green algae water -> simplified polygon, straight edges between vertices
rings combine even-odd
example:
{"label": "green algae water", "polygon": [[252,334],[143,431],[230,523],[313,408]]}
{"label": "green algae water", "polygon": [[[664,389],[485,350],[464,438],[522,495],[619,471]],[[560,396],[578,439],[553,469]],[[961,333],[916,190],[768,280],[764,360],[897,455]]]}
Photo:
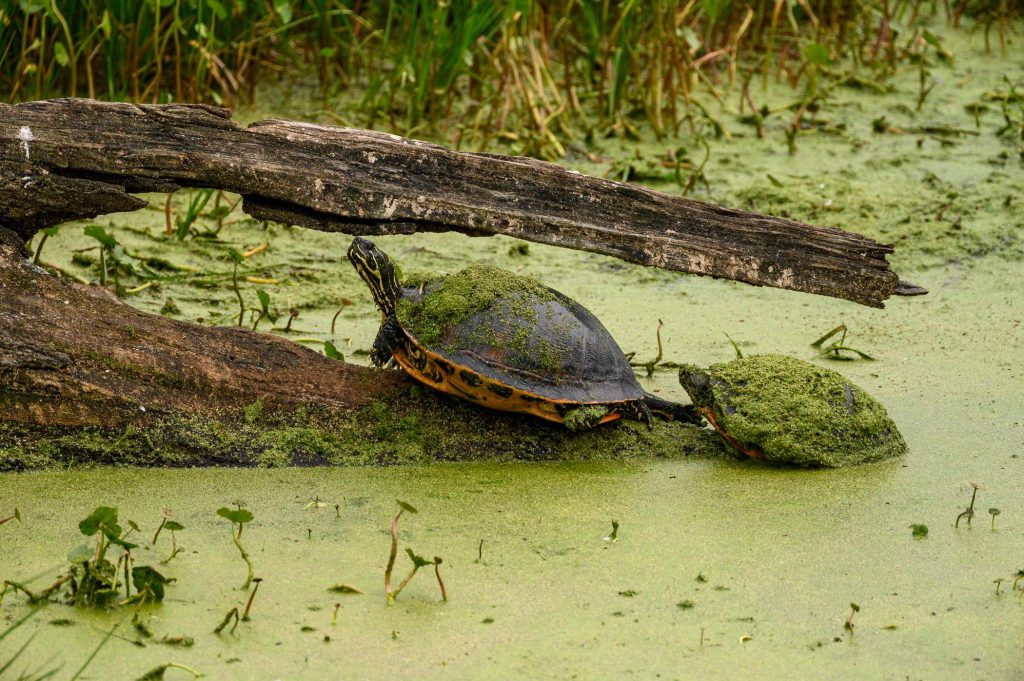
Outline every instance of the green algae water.
{"label": "green algae water", "polygon": [[[166,508],[186,528],[175,537],[184,550],[163,569],[173,581],[163,603],[139,611],[155,636],[138,644],[130,607],[100,613],[51,603],[0,643],[0,666],[34,635],[15,667],[64,664],[56,679],[70,678],[114,624],[121,624],[81,678],[132,679],[165,662],[182,663],[215,679],[452,678],[710,678],[1019,679],[1024,671],[1024,604],[1010,584],[1024,565],[1024,369],[1023,170],[1015,144],[996,134],[1004,119],[987,93],[1005,90],[1001,74],[1024,69],[1019,49],[1003,60],[983,56],[981,36],[964,32],[947,38],[957,57],[919,114],[914,111],[917,72],[897,76],[893,93],[837,90],[816,115],[820,124],[788,155],[779,120],[764,139],[731,121],[732,140],[713,141],[705,199],[856,230],[898,245],[893,264],[901,276],[931,290],[925,298],[891,300],[883,311],[813,296],[690,277],[504,238],[477,239],[441,234],[383,238],[377,243],[408,271],[456,272],[478,260],[539,280],[591,308],[626,351],[653,358],[658,318],[664,320],[665,359],[706,366],[735,357],[726,333],[747,353],[784,353],[835,368],[882,403],[904,436],[909,453],[892,461],[841,470],[794,470],[708,456],[550,463],[451,463],[387,467],[186,470],[58,467],[43,459],[41,472],[0,474],[0,517],[18,507],[23,521],[0,525],[0,577],[43,589],[65,569],[67,552],[82,543],[76,524],[98,505],[115,506],[143,529],[138,563],[153,565],[171,553],[168,536],[147,547]],[[109,230],[129,248],[205,272],[231,274],[226,247],[270,246],[251,262],[241,294],[255,307],[257,287],[269,291],[273,305],[300,310],[289,337],[332,341],[352,361],[364,361],[380,321],[368,292],[345,258],[348,238],[299,229],[259,228],[232,215],[217,241],[164,238],[162,210],[111,217]],[[227,276],[167,281],[126,296],[137,307],[204,323],[231,324],[239,311]],[[430,569],[421,570],[392,608],[385,605],[383,580],[397,498],[420,509],[400,520],[397,579],[409,569],[404,549],[441,558],[449,602],[444,603]],[[243,501],[256,517],[242,535],[261,582],[250,620],[219,636],[211,633],[231,608],[245,606],[245,567],[216,508]],[[653,165],[677,141],[598,142],[600,161],[573,162],[580,170],[602,175],[616,159]],[[43,259],[94,280],[87,252],[72,262],[72,249],[90,246],[79,225],[66,225],[46,244]],[[850,328],[850,343],[877,360],[830,362],[809,345],[840,322]],[[673,368],[640,380],[649,392],[685,402]],[[29,612],[24,596],[8,591],[0,605],[0,628]],[[980,487],[973,521],[953,525],[973,495],[972,482]],[[328,592],[338,582],[358,586],[364,596]],[[190,648],[159,643],[164,637],[193,637]],[[679,191],[668,176],[649,180],[664,191]],[[977,122],[965,106],[981,101],[988,107]],[[793,93],[771,89],[764,98],[785,102]],[[979,133],[934,135],[935,126]],[[348,300],[331,335],[329,326],[344,297]],[[927,537],[915,539],[910,526],[928,525]],[[190,678],[169,669],[166,679]]]}

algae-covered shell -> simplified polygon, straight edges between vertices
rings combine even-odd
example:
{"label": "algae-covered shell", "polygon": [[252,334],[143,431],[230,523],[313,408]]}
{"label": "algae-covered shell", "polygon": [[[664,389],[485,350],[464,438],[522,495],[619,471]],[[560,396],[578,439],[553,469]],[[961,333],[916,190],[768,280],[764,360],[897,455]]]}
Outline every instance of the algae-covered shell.
{"label": "algae-covered shell", "polygon": [[805,466],[842,467],[883,460],[906,454],[907,447],[900,433],[882,405],[863,390],[835,371],[795,358],[779,355],[761,355],[738,359],[704,369],[688,365],[681,368],[679,378],[694,404],[731,444],[744,453],[770,461]]}
{"label": "algae-covered shell", "polygon": [[621,349],[599,320],[579,303],[531,279],[492,266],[477,264],[449,276],[419,281],[407,281],[397,307],[398,321],[413,339],[455,366],[541,398],[570,403],[618,403],[644,399],[644,393]]}

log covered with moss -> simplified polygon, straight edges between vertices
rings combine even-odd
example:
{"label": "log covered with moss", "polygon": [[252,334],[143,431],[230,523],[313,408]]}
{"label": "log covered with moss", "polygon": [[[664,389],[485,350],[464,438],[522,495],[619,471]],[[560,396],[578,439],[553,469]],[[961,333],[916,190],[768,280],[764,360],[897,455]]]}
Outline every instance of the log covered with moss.
{"label": "log covered with moss", "polygon": [[443,147],[377,132],[277,120],[260,121],[243,128],[232,122],[230,110],[202,105],[138,105],[69,98],[0,106],[0,223],[27,240],[38,228],[66,220],[138,208],[143,203],[132,192],[171,192],[185,186],[224,189],[244,196],[243,210],[257,218],[358,235],[373,235],[438,231],[510,235],[527,240],[605,254],[644,265],[841,298],[880,308],[891,295],[919,295],[924,290],[901,281],[885,259],[893,247],[854,233],[667,195],[635,185],[585,176],[550,163],[524,158],[452,151]]}
{"label": "log covered with moss", "polygon": [[722,455],[716,439],[707,432],[686,424],[660,423],[651,429],[631,422],[576,435],[532,418],[489,411],[418,387],[398,371],[373,369],[337,361],[285,339],[238,328],[203,326],[141,312],[120,301],[108,289],[67,281],[31,264],[15,235],[0,228],[0,470],[22,470],[70,464],[151,465],[382,465],[445,460],[558,460]]}

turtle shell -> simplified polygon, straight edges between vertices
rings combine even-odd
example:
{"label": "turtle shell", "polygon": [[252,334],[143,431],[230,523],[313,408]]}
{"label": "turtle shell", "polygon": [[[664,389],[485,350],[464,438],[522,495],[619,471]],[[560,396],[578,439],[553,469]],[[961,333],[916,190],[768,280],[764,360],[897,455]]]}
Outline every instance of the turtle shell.
{"label": "turtle shell", "polygon": [[622,350],[599,320],[578,302],[531,279],[492,266],[477,264],[444,278],[406,282],[397,307],[398,322],[411,341],[448,361],[456,368],[544,400],[566,403],[613,403],[640,400],[644,394]]}
{"label": "turtle shell", "polygon": [[837,372],[796,358],[779,355],[761,355],[737,359],[705,369],[685,365],[680,371],[680,381],[694,403],[726,438],[748,452],[760,453],[766,460],[808,466],[841,467],[882,460],[906,454],[907,447],[895,424],[878,401]]}

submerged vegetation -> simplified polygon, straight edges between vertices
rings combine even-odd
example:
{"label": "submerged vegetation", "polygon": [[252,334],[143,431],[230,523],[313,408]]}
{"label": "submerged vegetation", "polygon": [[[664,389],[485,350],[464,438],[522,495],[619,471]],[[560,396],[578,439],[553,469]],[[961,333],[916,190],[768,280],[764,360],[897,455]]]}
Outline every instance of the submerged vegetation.
{"label": "submerged vegetation", "polygon": [[[20,581],[4,580],[0,590],[0,603],[9,590],[23,593],[32,604],[48,603],[53,597],[62,594],[69,604],[103,608],[159,601],[164,599],[166,585],[175,580],[167,578],[151,566],[137,565],[131,551],[140,545],[127,541],[128,536],[139,529],[135,521],[128,521],[129,529],[124,532],[119,524],[117,508],[99,506],[78,524],[79,530],[84,537],[95,537],[95,545],[83,544],[66,554],[71,566],[50,585],[41,590],[33,591]],[[125,596],[119,600],[121,587]],[[107,557],[117,557],[114,563]]]}
{"label": "submerged vegetation", "polygon": [[[752,123],[759,129],[767,115],[787,114],[756,106],[750,87],[752,80],[804,83],[807,94],[790,109],[794,134],[831,81],[878,89],[902,61],[921,63],[922,102],[932,87],[925,61],[928,48],[941,59],[945,52],[921,22],[938,14],[955,27],[968,17],[999,44],[989,46],[1004,53],[1011,20],[1021,14],[1020,3],[971,0],[941,3],[918,0],[830,2],[825,0],[741,3],[728,0],[649,2],[512,1],[507,3],[314,0],[254,0],[230,3],[219,0],[169,0],[157,3],[23,0],[0,11],[0,94],[10,101],[57,96],[83,96],[142,102],[197,101],[228,105],[254,99],[262,82],[314,78],[320,98],[338,121],[373,127],[380,121],[407,135],[425,130],[458,146],[483,149],[498,141],[511,144],[520,154],[562,158],[573,140],[596,134],[637,136],[637,120],[644,120],[658,136],[677,133],[682,125],[705,119],[716,134],[726,134],[705,105],[724,96],[722,87],[738,83]],[[688,186],[702,177],[700,161],[690,167]]]}

